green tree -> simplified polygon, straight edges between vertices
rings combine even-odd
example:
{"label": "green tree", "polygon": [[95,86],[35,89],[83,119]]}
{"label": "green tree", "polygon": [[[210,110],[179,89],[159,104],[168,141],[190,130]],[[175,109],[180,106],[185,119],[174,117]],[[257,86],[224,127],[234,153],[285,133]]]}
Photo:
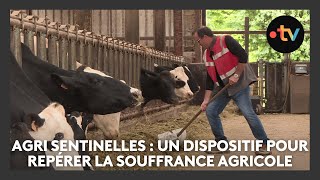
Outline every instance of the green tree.
{"label": "green tree", "polygon": [[[279,16],[285,15],[289,15],[294,17],[301,22],[303,26],[305,31],[310,29],[310,10],[207,10],[206,14],[207,18],[207,26],[211,28],[213,31],[236,30],[244,30],[245,17],[249,17],[249,26],[250,30],[266,30],[270,22],[275,18]],[[259,59],[263,59],[269,61],[281,61],[283,58],[283,54],[276,51],[271,48],[268,43],[265,34],[251,34],[249,37],[249,61],[254,62]],[[291,53],[291,59],[295,61],[307,60],[308,62],[310,59],[310,34],[306,33],[305,34],[304,42],[303,42],[299,49]],[[240,44],[244,46],[244,35],[238,34],[234,34],[233,37],[238,40]]]}

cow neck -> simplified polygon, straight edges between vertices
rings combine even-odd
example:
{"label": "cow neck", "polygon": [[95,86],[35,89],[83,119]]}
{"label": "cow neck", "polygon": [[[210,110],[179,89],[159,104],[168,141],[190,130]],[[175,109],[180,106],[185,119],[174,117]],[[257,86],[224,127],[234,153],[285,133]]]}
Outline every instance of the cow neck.
{"label": "cow neck", "polygon": [[78,100],[77,98],[76,100],[74,96],[69,96],[65,90],[57,86],[54,82],[50,80],[50,76],[52,73],[64,76],[71,76],[75,73],[74,71],[70,71],[64,70],[53,65],[43,61],[40,59],[36,57],[37,58],[24,57],[22,61],[23,61],[22,65],[23,69],[27,74],[42,91],[48,96],[51,101],[54,101],[59,103],[63,105],[67,113],[76,110],[81,111],[77,105],[78,104]]}
{"label": "cow neck", "polygon": [[23,58],[23,65],[26,64],[30,64],[31,68],[37,69],[38,70],[33,72],[37,73],[38,71],[38,73],[49,74],[54,73],[60,75],[66,76],[70,76],[74,73],[73,72],[66,70],[60,68],[56,66],[42,60],[35,56],[34,57],[34,58],[29,57]]}
{"label": "cow neck", "polygon": [[50,102],[49,98],[38,88],[34,82],[32,82],[15,61],[15,59],[12,59],[10,62],[10,82],[14,84],[19,90],[24,92],[26,94],[31,97],[43,106],[47,106]]}

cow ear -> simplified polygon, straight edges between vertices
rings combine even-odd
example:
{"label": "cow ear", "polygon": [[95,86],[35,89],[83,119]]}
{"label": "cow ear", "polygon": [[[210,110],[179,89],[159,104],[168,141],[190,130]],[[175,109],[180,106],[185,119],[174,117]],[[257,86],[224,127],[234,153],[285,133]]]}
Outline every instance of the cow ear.
{"label": "cow ear", "polygon": [[39,116],[39,115],[31,113],[31,114],[26,115],[23,119],[23,122],[27,124],[28,128],[34,131],[37,131],[39,127],[43,126],[45,120],[40,117]]}
{"label": "cow ear", "polygon": [[80,63],[81,62],[76,61],[76,68],[77,70],[80,66],[84,65]]}
{"label": "cow ear", "polygon": [[176,80],[176,84],[175,88],[180,88],[184,87],[186,83],[185,82],[180,80]]}
{"label": "cow ear", "polygon": [[142,68],[141,69],[141,75],[144,75],[150,78],[156,78],[157,76],[157,74],[155,73]]}
{"label": "cow ear", "polygon": [[32,121],[31,125],[31,129],[34,131],[37,131],[38,130],[38,126],[37,128],[35,121]]}
{"label": "cow ear", "polygon": [[173,68],[179,67],[179,65],[175,63],[173,64]]}
{"label": "cow ear", "polygon": [[51,74],[51,78],[56,85],[59,86],[59,87],[64,89],[67,90],[70,88],[68,84],[67,86],[66,79],[62,76],[60,76],[56,74]]}
{"label": "cow ear", "polygon": [[[81,63],[81,65],[80,64],[79,62],[77,65],[77,67],[75,71],[78,72],[84,72],[84,70],[88,67],[86,65],[82,65]],[[79,65],[78,67],[79,64],[80,65],[80,67]]]}
{"label": "cow ear", "polygon": [[160,73],[160,77],[172,77],[173,78],[174,77],[169,71],[165,70]]}

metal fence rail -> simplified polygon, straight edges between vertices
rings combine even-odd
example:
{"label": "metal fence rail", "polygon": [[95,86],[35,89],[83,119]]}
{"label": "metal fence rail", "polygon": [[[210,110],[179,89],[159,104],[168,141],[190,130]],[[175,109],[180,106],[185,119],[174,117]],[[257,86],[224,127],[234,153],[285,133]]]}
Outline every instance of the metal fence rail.
{"label": "metal fence rail", "polygon": [[84,30],[80,30],[77,25],[72,25],[68,24],[64,25],[57,22],[51,22],[49,18],[41,18],[31,15],[28,16],[20,11],[12,11],[10,15],[10,24],[11,28],[10,35],[10,47],[16,58],[19,64],[21,64],[21,51],[20,42],[24,42],[39,58],[59,67],[65,69],[74,70],[76,67],[76,61],[107,73],[117,79],[121,79],[127,82],[127,84],[133,87],[139,88],[140,68],[144,68],[152,71],[154,62],[160,65],[170,66],[173,64],[180,64],[185,63],[183,56],[177,56],[140,45],[109,37]]}

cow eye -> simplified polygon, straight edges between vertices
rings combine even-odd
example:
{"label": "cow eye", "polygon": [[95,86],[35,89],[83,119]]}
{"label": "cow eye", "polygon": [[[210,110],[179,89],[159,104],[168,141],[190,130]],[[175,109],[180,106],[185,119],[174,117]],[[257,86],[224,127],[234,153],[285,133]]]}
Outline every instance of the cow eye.
{"label": "cow eye", "polygon": [[181,88],[185,86],[185,82],[180,80],[178,80],[177,82],[176,80],[175,88]]}

